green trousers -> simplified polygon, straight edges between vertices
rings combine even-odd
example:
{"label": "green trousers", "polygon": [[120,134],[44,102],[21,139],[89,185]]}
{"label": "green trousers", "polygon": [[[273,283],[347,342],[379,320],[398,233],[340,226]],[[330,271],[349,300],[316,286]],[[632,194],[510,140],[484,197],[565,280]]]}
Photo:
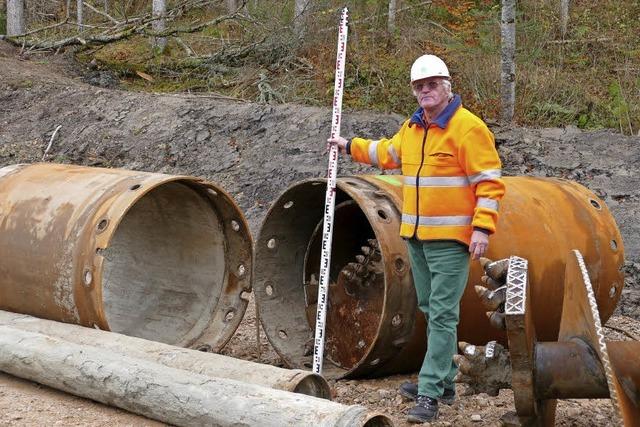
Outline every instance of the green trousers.
{"label": "green trousers", "polygon": [[458,371],[453,361],[453,355],[457,353],[457,326],[459,319],[460,301],[467,283],[469,270],[469,254],[467,245],[451,240],[433,241],[418,241],[411,238],[407,243],[419,308],[425,315],[427,322],[427,351],[418,378],[418,393],[433,398],[442,396],[444,389],[454,389],[453,379]]}

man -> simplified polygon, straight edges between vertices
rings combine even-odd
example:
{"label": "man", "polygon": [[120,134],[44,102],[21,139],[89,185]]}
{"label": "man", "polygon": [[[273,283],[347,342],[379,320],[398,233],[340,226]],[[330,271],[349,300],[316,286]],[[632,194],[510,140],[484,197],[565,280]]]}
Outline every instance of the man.
{"label": "man", "polygon": [[501,165],[492,134],[482,120],[461,106],[460,96],[452,94],[449,71],[445,63],[435,55],[422,55],[411,66],[411,83],[419,108],[391,139],[371,140],[354,137],[350,142],[341,137],[329,139],[329,144],[336,144],[342,153],[350,154],[353,160],[384,168],[401,168],[403,176],[403,207],[400,235],[406,239],[419,306],[427,318],[427,351],[418,378],[418,384],[406,383],[401,386],[400,393],[416,400],[416,406],[408,411],[409,422],[429,422],[438,418],[438,402],[452,404],[455,399],[455,386],[453,381],[457,368],[451,359],[457,351],[457,325],[459,318],[459,303],[468,280],[469,258],[477,259],[485,254],[489,243],[488,237],[496,230],[499,202],[505,190],[501,177]]}

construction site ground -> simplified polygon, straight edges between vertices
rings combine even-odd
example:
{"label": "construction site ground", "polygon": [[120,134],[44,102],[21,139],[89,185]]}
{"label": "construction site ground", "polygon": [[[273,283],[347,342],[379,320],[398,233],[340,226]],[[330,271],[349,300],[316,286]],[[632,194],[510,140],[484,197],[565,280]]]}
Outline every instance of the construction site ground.
{"label": "construction site ground", "polygon": [[[247,217],[254,237],[269,206],[286,187],[305,178],[326,176],[325,142],[330,130],[331,109],[286,104],[268,105],[220,97],[213,94],[157,94],[128,92],[118,89],[118,79],[107,71],[84,68],[67,55],[19,55],[18,50],[0,41],[0,166],[41,161],[48,145],[52,144],[43,161],[202,176],[214,182],[231,194]],[[541,129],[492,125],[506,174],[558,177],[574,180],[591,189],[608,204],[623,235],[627,261],[625,286],[618,309],[605,328],[610,339],[629,339],[640,336],[640,224],[637,220],[640,216],[640,138],[624,136],[609,130],[584,131],[573,127]],[[121,425],[152,426],[161,423],[0,373],[0,424],[13,426],[42,425],[116,426]],[[406,375],[366,380],[330,381],[336,402],[360,405],[390,415],[399,426],[407,425],[403,415],[411,405],[395,393],[399,385],[416,375]],[[503,390],[497,398],[485,395],[460,397],[453,406],[443,406],[437,426],[497,425],[501,415],[514,409],[512,392]],[[223,353],[229,356],[281,366],[281,362],[261,331],[259,350],[255,310],[252,302],[241,325]],[[611,407],[608,400],[572,400],[558,402],[557,426],[609,425]],[[393,134],[404,118],[397,115],[345,111],[341,133],[346,137],[357,135],[375,137]],[[380,173],[375,169],[341,160],[339,174]]]}

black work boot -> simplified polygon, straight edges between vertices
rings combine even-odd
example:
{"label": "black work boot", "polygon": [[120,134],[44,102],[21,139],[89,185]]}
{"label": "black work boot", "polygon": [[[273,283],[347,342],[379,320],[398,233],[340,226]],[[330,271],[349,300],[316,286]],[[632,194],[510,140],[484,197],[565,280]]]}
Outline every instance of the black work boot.
{"label": "black work boot", "polygon": [[[418,395],[418,387],[416,383],[408,382],[404,382],[399,388],[399,394],[404,397],[410,400],[415,400]],[[452,389],[445,388],[442,396],[437,400],[441,403],[448,405],[452,405],[455,401],[456,397],[456,393],[455,388],[450,388]]]}
{"label": "black work boot", "polygon": [[418,387],[416,383],[408,382],[404,382],[399,388],[399,394],[404,397],[410,400],[414,400],[417,398],[418,394]]}
{"label": "black work boot", "polygon": [[447,405],[451,405],[455,402],[456,398],[456,393],[455,388],[447,389],[446,387],[443,392],[443,394],[438,400],[439,402]]}
{"label": "black work boot", "polygon": [[416,401],[416,406],[408,411],[407,420],[412,423],[422,423],[435,421],[438,417],[438,400],[426,396],[418,395]]}

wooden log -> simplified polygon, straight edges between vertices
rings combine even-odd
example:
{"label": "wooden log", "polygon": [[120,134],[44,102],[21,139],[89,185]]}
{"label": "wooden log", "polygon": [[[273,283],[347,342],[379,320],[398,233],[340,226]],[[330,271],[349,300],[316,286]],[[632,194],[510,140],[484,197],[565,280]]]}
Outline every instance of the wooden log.
{"label": "wooden log", "polygon": [[100,348],[72,343],[53,337],[0,325],[0,370],[16,376],[97,401],[178,426],[299,426],[303,425],[326,426],[392,426],[390,419],[381,414],[369,414],[364,407],[343,405],[323,399],[263,387],[227,379],[213,378],[122,355]]}
{"label": "wooden log", "polygon": [[228,356],[182,348],[144,339],[78,326],[0,310],[0,325],[59,338],[72,343],[105,349],[114,353],[204,375],[208,377],[225,378],[277,389],[330,399],[330,388],[326,380],[321,376],[308,371],[295,369],[290,370],[233,358]]}

